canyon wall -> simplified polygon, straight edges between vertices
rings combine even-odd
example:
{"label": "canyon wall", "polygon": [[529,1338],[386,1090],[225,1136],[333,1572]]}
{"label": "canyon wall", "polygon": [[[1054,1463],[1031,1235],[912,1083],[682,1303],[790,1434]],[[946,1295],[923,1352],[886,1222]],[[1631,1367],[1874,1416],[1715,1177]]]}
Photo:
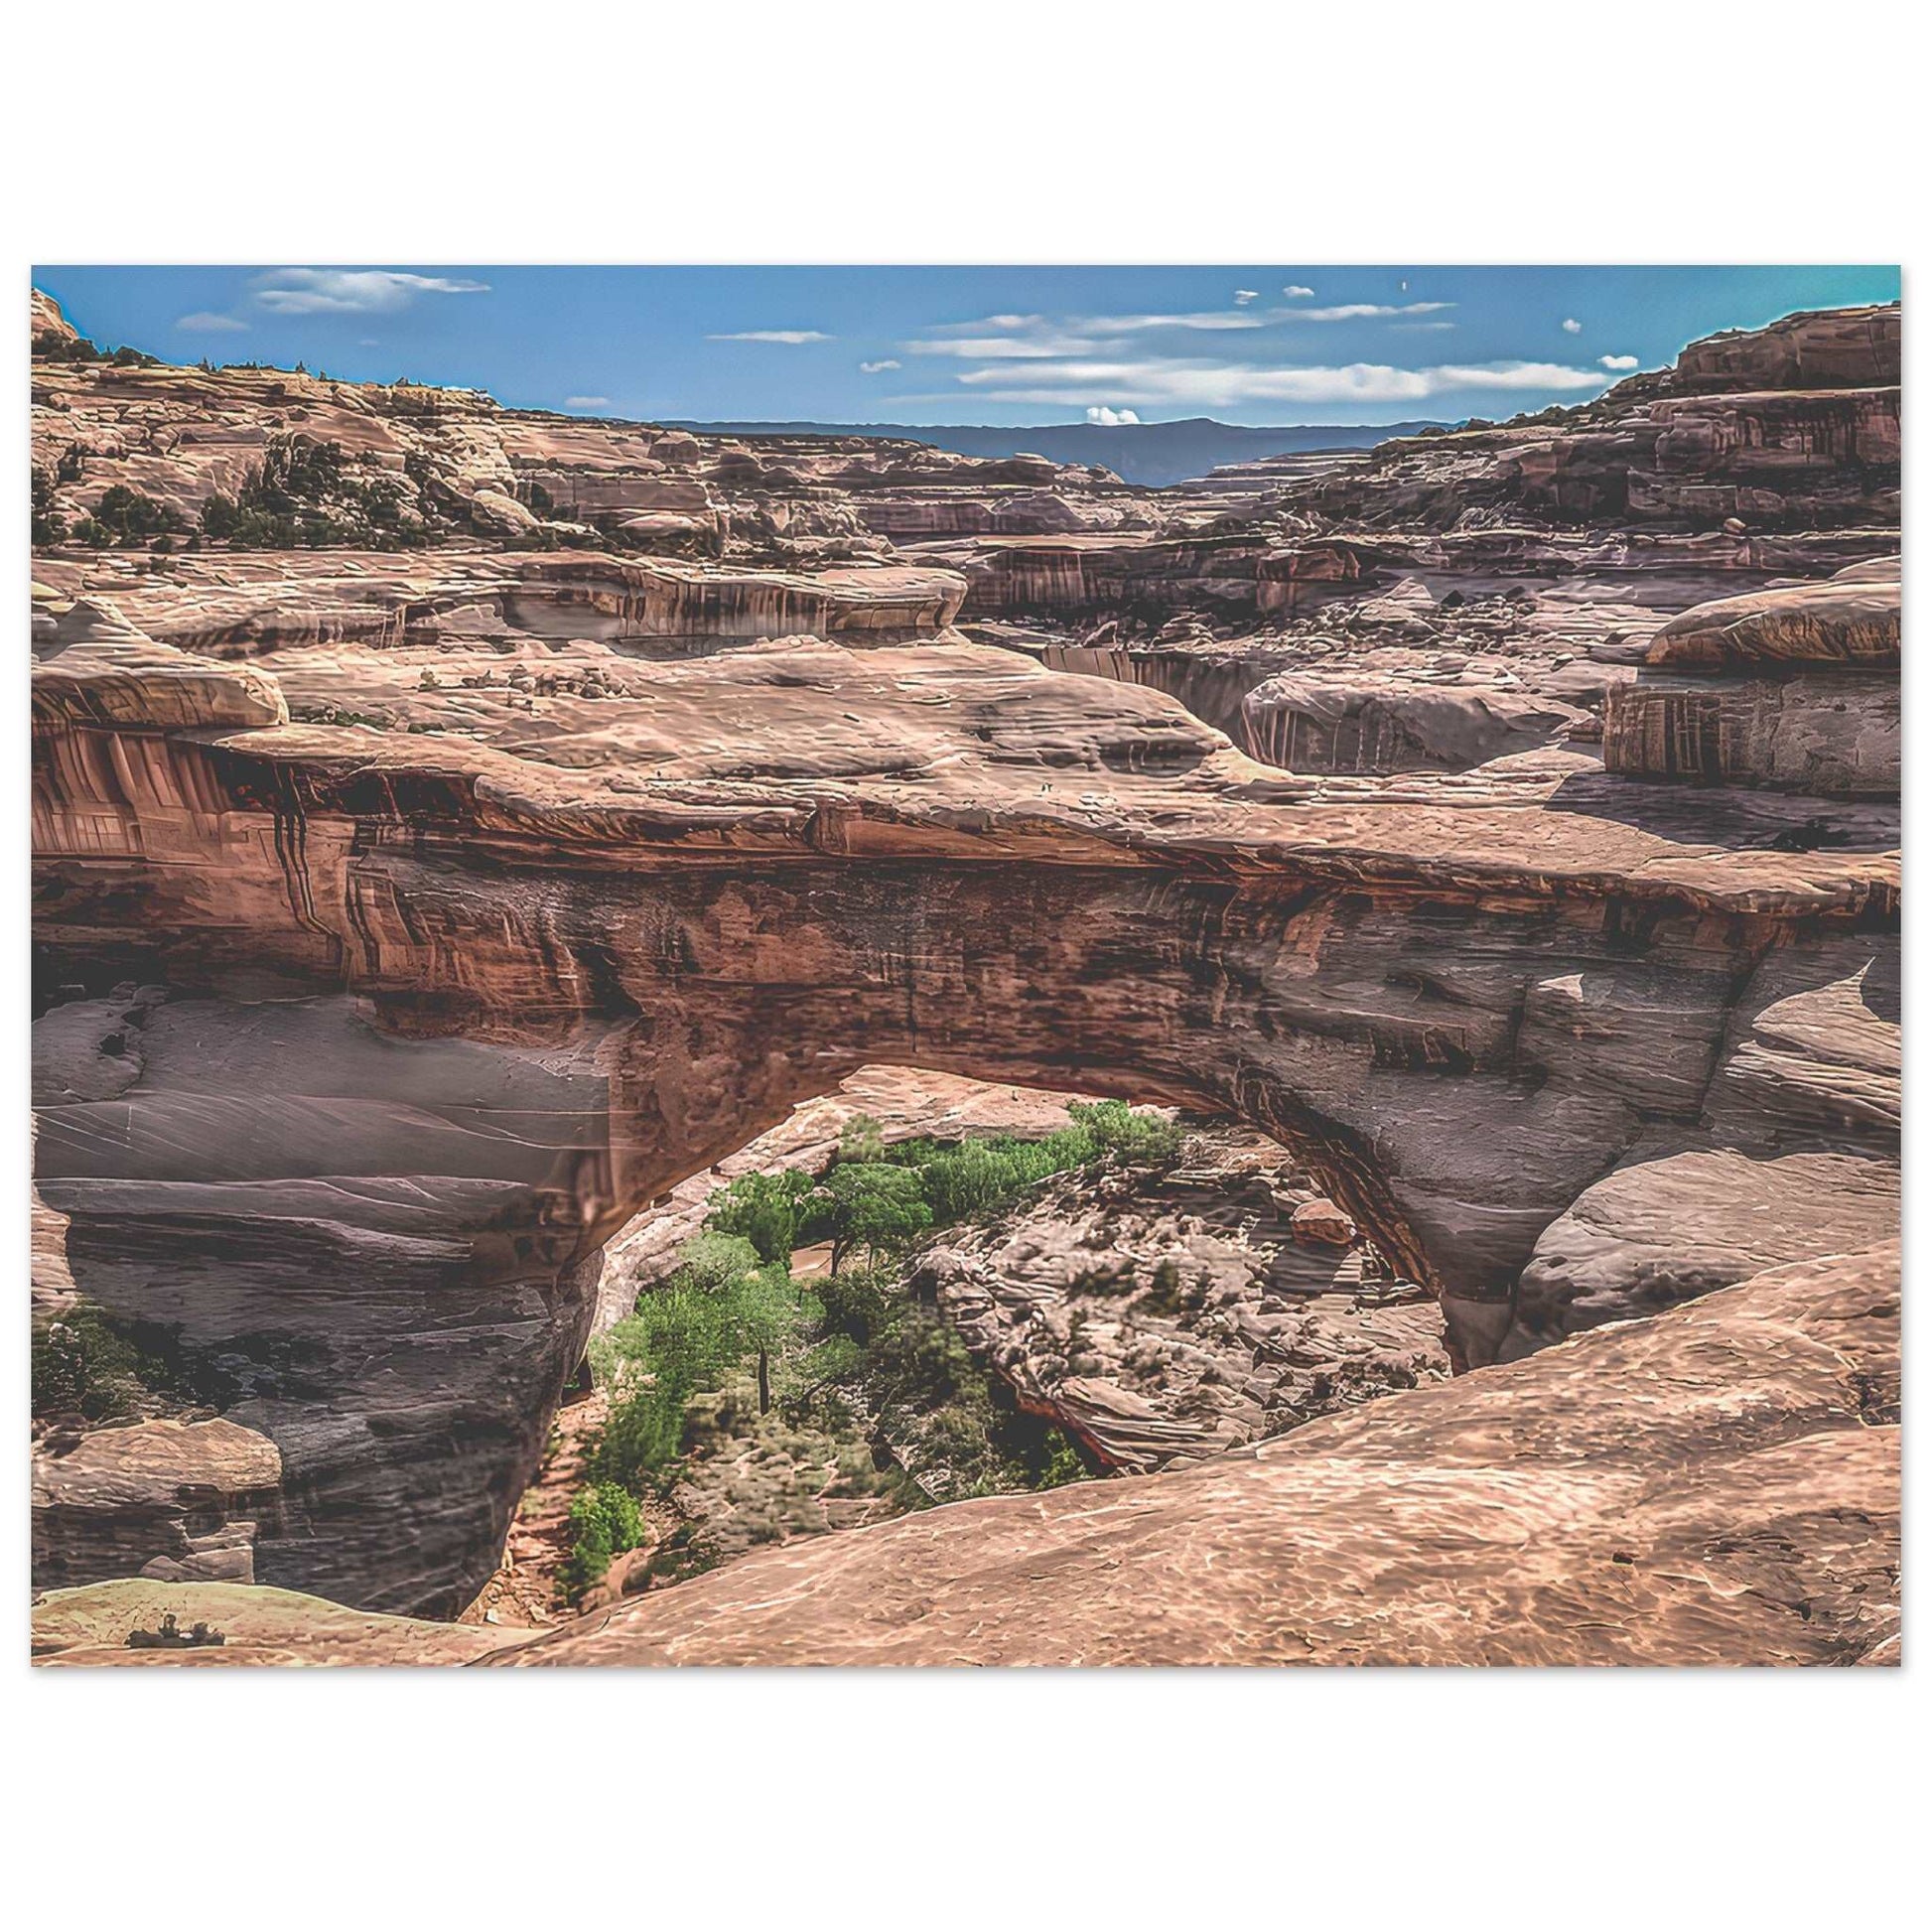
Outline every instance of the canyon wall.
{"label": "canyon wall", "polygon": [[[1706,528],[1688,496],[1638,516],[1631,483],[1696,448],[1712,488],[1745,488],[1744,440],[1663,443],[1672,411],[1708,394],[1658,379],[1548,423],[1408,444],[1241,508],[1150,498],[1130,513],[1107,478],[895,451],[723,449],[674,432],[523,416],[457,392],[373,392],[272,374],[36,365],[36,453],[82,452],[54,500],[80,511],[123,477],[192,511],[298,422],[410,483],[423,545],[159,551],[50,541],[36,560],[34,717],[38,1307],[100,1309],[179,1364],[181,1415],[41,1444],[36,1500],[48,1574],[290,1585],[360,1608],[451,1615],[486,1578],[596,1313],[600,1251],[638,1214],[866,1063],[905,1066],[1214,1110],[1279,1139],[1401,1273],[1439,1297],[1457,1368],[1499,1366],[1486,1452],[1542,1351],[1612,1371],[1625,1344],[1583,1335],[1786,1267],[1879,1247],[1897,1232],[1899,1098],[1896,489],[1854,383],[1831,390],[1854,422],[1752,406],[1735,420],[1813,451],[1761,529]],[[1072,534],[884,539],[952,522],[959,490],[1023,520],[1076,504]],[[712,518],[706,556],[589,522],[619,515]],[[1583,505],[1624,520],[1581,529],[1556,483],[1608,476]],[[1636,411],[1657,435],[1634,454],[1591,445]],[[1659,1348],[1701,1345],[1695,1319],[1666,1318]],[[1140,644],[1174,659],[1141,681]]]}
{"label": "canyon wall", "polygon": [[[69,1223],[68,1262],[85,1296],[175,1335],[233,1388],[228,1413],[281,1449],[281,1531],[256,1540],[255,1574],[378,1608],[449,1608],[482,1581],[591,1318],[598,1247],[645,1204],[868,1061],[1223,1109],[1289,1142],[1406,1274],[1440,1289],[1459,1359],[1482,1362],[1567,1328],[1548,1288],[1529,1335],[1514,1320],[1515,1283],[1547,1230],[1635,1149],[1710,1145],[1709,1096],[1759,1012],[1801,980],[1861,1002],[1894,969],[1895,819],[1882,807],[1731,795],[1704,810],[1559,754],[1504,764],[1482,785],[1312,788],[1250,763],[1165,699],[968,645],[853,649],[811,641],[667,663],[613,655],[607,696],[529,699],[571,729],[547,740],[502,696],[487,738],[411,733],[447,699],[399,673],[390,728],[277,724],[266,670],[187,659],[152,669],[168,646],[90,640],[52,655],[36,768],[37,930],[51,1022],[67,1029],[40,1087],[39,1187]],[[1838,1102],[1800,1044],[1780,1069],[1827,1184],[1802,1209],[1872,1239],[1894,1213],[1893,1129]],[[200,696],[167,731],[98,722],[128,680]],[[1683,1220],[1684,1238],[1728,1220],[1739,1176],[1725,1170]],[[333,654],[345,689],[372,688],[353,648]]]}

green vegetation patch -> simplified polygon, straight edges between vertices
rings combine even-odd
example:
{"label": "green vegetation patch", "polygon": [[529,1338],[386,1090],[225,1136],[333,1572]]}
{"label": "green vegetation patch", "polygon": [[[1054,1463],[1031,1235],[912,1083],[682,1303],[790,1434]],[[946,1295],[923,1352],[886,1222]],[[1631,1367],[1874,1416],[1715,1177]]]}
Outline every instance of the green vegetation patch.
{"label": "green vegetation patch", "polygon": [[345,452],[341,444],[297,434],[269,439],[262,461],[232,497],[216,491],[204,504],[200,527],[206,538],[237,548],[354,547],[392,550],[434,542],[436,530],[414,510],[414,494],[409,483]]}
{"label": "green vegetation patch", "polygon": [[642,1534],[642,1516],[636,1498],[616,1482],[604,1481],[583,1488],[573,1500],[569,1520],[573,1546],[559,1580],[572,1603],[579,1601],[587,1590],[604,1580],[615,1557],[638,1547]]}
{"label": "green vegetation patch", "polygon": [[[1051,1487],[1092,1473],[1074,1444],[1057,1428],[1026,1413],[933,1306],[907,1288],[907,1260],[931,1232],[999,1209],[1050,1174],[1109,1162],[1159,1162],[1173,1156],[1180,1134],[1172,1124],[1112,1101],[1069,1106],[1067,1127],[1038,1141],[991,1135],[952,1144],[920,1139],[889,1147],[877,1122],[861,1115],[846,1127],[837,1161],[822,1176],[797,1169],[742,1176],[712,1195],[703,1232],[682,1246],[670,1276],[638,1298],[634,1312],[592,1343],[591,1366],[611,1405],[572,1519],[574,1549],[564,1582],[574,1600],[606,1574],[613,1555],[634,1546],[639,1532],[613,1499],[655,1494],[699,1513],[669,1535],[652,1563],[653,1575],[682,1578],[761,1543],[960,1497]],[[818,1242],[831,1245],[831,1273],[800,1280],[789,1272],[793,1253]]]}
{"label": "green vegetation patch", "polygon": [[36,1422],[76,1417],[92,1423],[135,1421],[167,1415],[217,1411],[237,1393],[222,1375],[195,1364],[183,1354],[168,1331],[151,1324],[124,1321],[83,1301],[54,1316],[36,1320],[31,1328],[30,1365],[32,1415]]}

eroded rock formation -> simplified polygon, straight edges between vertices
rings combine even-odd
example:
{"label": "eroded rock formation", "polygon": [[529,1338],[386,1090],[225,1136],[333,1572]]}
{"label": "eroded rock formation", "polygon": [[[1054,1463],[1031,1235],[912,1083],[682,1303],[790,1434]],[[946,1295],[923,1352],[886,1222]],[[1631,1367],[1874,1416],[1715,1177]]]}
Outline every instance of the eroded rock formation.
{"label": "eroded rock formation", "polygon": [[940,1239],[919,1259],[914,1285],[933,1294],[951,1322],[1015,1390],[1023,1406],[1068,1430],[1103,1467],[1143,1472],[1200,1458],[1449,1373],[1441,1309],[1428,1291],[1395,1280],[1342,1212],[1318,1196],[1280,1145],[1252,1132],[1209,1128],[1190,1131],[1177,1158],[1147,1170],[1052,1181],[1009,1213]]}
{"label": "eroded rock formation", "polygon": [[36,1654],[59,1663],[153,1663],[156,1654],[124,1648],[131,1621],[170,1608],[225,1629],[227,1663],[445,1661],[544,1664],[1895,1664],[1900,1660],[1898,1255],[1896,1247],[1769,1272],[1673,1312],[1576,1338],[1523,1362],[1386,1400],[1181,1472],[965,1503],[766,1553],[540,1636],[360,1616],[275,1591],[123,1585],[58,1593],[35,1611]]}
{"label": "eroded rock formation", "polygon": [[[273,1446],[274,1497],[230,1485],[254,1577],[373,1609],[453,1614],[489,1573],[553,1408],[595,1318],[602,1247],[643,1209],[866,1064],[897,1064],[1212,1110],[1278,1138],[1402,1275],[1438,1296],[1457,1365],[1492,1363],[1788,1263],[1880,1243],[1897,1226],[1897,813],[1882,784],[1820,778],[1881,765],[1877,750],[1788,759],[1721,723],[1719,765],[1599,759],[1579,728],[1664,667],[1642,664],[1714,558],[1744,593],[1894,550],[1882,459],[1826,452],[1772,522],[1835,527],[1699,533],[1682,499],[1654,532],[1397,528],[1452,484],[1531,505],[1518,444],[1433,439],[1413,503],[1407,450],[1348,472],[1388,513],[1366,536],[1320,526],[1320,499],[1258,515],[1177,511],[1032,545],[1004,536],[921,543],[854,573],[855,457],[737,453],[635,426],[527,421],[461,394],[267,386],[265,373],[75,369],[37,370],[37,438],[83,430],[82,478],[140,477],[189,510],[300,410],[417,487],[414,513],[465,529],[430,552],[52,552],[37,564],[35,718],[38,1178],[59,1294],[161,1333],[203,1374],[218,1422]],[[952,628],[1032,573],[1060,608],[1311,612],[1234,707],[1293,675],[1321,688],[1253,707],[1271,750],[1286,718],[1330,718],[1311,774],[1262,765],[1161,691],[1067,672]],[[600,481],[602,514],[685,515],[659,498],[667,469],[697,472],[732,523],[707,562],[483,543],[471,505]],[[1605,1405],[1603,1514],[1699,1543],[1646,1473],[1663,1454],[1716,1452],[1695,1418]],[[1144,1489],[1178,1577],[1210,1534],[1258,1554],[1283,1512],[1229,1529],[1277,1452]],[[1809,1423],[1759,1465],[1771,1535],[1807,1478],[1880,1522],[1883,1455]],[[1464,627],[1538,664],[1517,690],[1577,741],[1497,758],[1491,671],[1444,696],[1449,635]],[[1712,1655],[1716,1628],[1667,1581],[1628,1604],[1641,1630],[1617,1655]],[[1202,1646],[1320,1622],[1318,1604],[1263,1613],[1260,1585],[1185,1604]],[[1379,617],[1408,658],[1346,662],[1371,637],[1319,613],[1378,590],[1389,558],[1422,586]],[[1553,1375],[1666,1376],[1635,1330],[1561,1348]],[[1730,1628],[1766,1654],[1847,1653],[1850,1611],[1803,1639],[1754,1607]],[[1507,1399],[1421,1390],[1386,1410],[1466,1400],[1493,1483]],[[1729,1368],[1777,1376],[1777,1316],[1750,1301]],[[1333,1574],[1444,1524],[1426,1511],[1335,1551]],[[1025,1522],[1081,1546],[1090,1497],[1026,1504]],[[1078,489],[1026,467],[980,478],[946,459],[946,487]],[[1844,676],[1869,625],[1812,618]],[[1529,601],[1445,589],[1532,565]],[[1658,1350],[1705,1347],[1695,1309],[1655,1324]],[[1535,1610],[1528,1650],[1566,1655],[1554,1597]],[[1856,1577],[1871,1590],[1880,1528],[1859,1531]],[[1536,1389],[1534,1360],[1470,1388]],[[1784,696],[1810,710],[1809,665]]]}
{"label": "eroded rock formation", "polygon": [[[42,1088],[39,1174],[82,1292],[235,1361],[236,1417],[282,1449],[286,1541],[256,1543],[256,1574],[383,1607],[448,1607],[481,1581],[592,1313],[598,1247],[641,1205],[869,1060],[1173,1100],[1231,1112],[1291,1142],[1407,1275],[1441,1289],[1463,1360],[1487,1359],[1508,1334],[1514,1281],[1544,1230],[1607,1169],[1667,1123],[1695,1144],[1731,1026],[1759,977],[1808,934],[1882,960],[1895,894],[1895,821],[1881,808],[1729,794],[1724,810],[1602,775],[1582,756],[1511,761],[1483,781],[1411,779],[1403,793],[1301,784],[1252,764],[1156,694],[1043,671],[1008,653],[965,646],[865,649],[810,642],[667,663],[608,653],[606,697],[530,695],[531,710],[463,700],[464,734],[410,732],[450,701],[403,678],[388,728],[231,723],[275,691],[264,669],[205,666],[163,688],[205,694],[218,729],[103,726],[79,670],[47,689],[37,798],[40,939],[51,999],[106,975],[160,985],[168,997],[102,1024],[86,1075]],[[381,654],[341,647],[337,674],[365,703]],[[418,1529],[400,1562],[388,1516],[406,1494]],[[136,676],[95,639],[109,691]]]}
{"label": "eroded rock formation", "polygon": [[1685,613],[1655,633],[1639,675],[1607,697],[1602,752],[1607,769],[1637,776],[1765,786],[1823,796],[1898,797],[1902,765],[1901,665],[1901,585],[1897,560],[1885,558],[1825,581],[1713,602]]}
{"label": "eroded rock formation", "polygon": [[[1896,554],[1899,382],[1897,309],[1824,313],[1691,345],[1673,370],[1631,378],[1585,407],[1391,441],[1364,461],[1334,462],[1244,500],[1173,490],[1165,529],[919,548],[967,575],[966,619],[991,636],[1020,621],[1038,630],[1009,639],[1061,666],[1167,689],[1261,759],[1306,772],[1463,769],[1511,752],[1596,735],[1608,692],[1629,680],[1653,633],[1691,607]],[[1792,693],[1725,694],[1725,735],[1785,741],[1787,763],[1817,765],[1844,754],[1843,745],[1796,742],[1871,733],[1837,723],[1839,690],[1820,684]]]}

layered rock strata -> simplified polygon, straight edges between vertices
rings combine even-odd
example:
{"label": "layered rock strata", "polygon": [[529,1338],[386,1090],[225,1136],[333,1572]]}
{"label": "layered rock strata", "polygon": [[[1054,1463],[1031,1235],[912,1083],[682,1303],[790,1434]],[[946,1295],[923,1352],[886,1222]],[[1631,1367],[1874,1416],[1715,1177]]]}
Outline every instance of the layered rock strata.
{"label": "layered rock strata", "polygon": [[[231,1361],[237,1420],[283,1453],[283,1537],[257,1537],[255,1574],[380,1607],[454,1607],[481,1583],[593,1315],[599,1247],[640,1207],[866,1062],[890,1062],[1225,1110],[1289,1142],[1405,1275],[1441,1291],[1461,1359],[1485,1360],[1509,1335],[1514,1282],[1546,1226],[1663,1123],[1694,1144],[1750,989],[1800,939],[1889,956],[1896,817],[1879,807],[1733,794],[1723,812],[1679,788],[1630,786],[1573,755],[1506,761],[1480,777],[1307,785],[1255,765],[1155,693],[1047,673],[1007,652],[959,645],[850,649],[818,641],[663,663],[609,653],[607,697],[525,693],[529,709],[477,704],[444,688],[392,689],[388,727],[280,724],[275,682],[255,665],[155,667],[159,643],[103,637],[51,658],[37,758],[38,927],[51,1019],[107,975],[164,992],[43,1075],[39,1171],[80,1293]],[[175,705],[170,729],[104,723],[93,693],[154,688]],[[371,660],[340,649],[335,674],[361,697]],[[406,1497],[413,1531],[405,1552],[391,1532]],[[462,735],[407,729],[458,715]]]}
{"label": "layered rock strata", "polygon": [[[1174,490],[1164,531],[924,548],[968,576],[964,619],[984,636],[1031,624],[1044,662],[1167,689],[1261,759],[1309,772],[1459,769],[1538,745],[1598,736],[1607,687],[1628,679],[1654,631],[1692,607],[1897,554],[1898,461],[1897,311],[1816,313],[1690,346],[1674,369],[1629,379],[1595,402],[1515,422],[1406,438],[1241,502]],[[1799,692],[1714,695],[1724,737],[1751,741],[1784,770],[1867,761],[1863,729],[1843,724],[1840,687],[1816,683]]]}
{"label": "layered rock strata", "polygon": [[1427,1291],[1396,1281],[1342,1213],[1320,1198],[1281,1146],[1256,1133],[1201,1127],[1189,1133],[1176,1160],[1152,1170],[1052,1180],[1006,1214],[941,1238],[919,1257],[913,1281],[1015,1391],[1023,1407],[1068,1430],[1102,1467],[1143,1472],[1220,1452],[1387,1393],[1447,1376],[1441,1308]]}
{"label": "layered rock strata", "polygon": [[1611,693],[1604,720],[1603,756],[1607,769],[1634,776],[1717,784],[1748,784],[1826,797],[1894,797],[1899,794],[1901,765],[1901,586],[1896,558],[1860,566],[1831,580],[1713,602],[1684,613],[1656,632],[1637,678]]}
{"label": "layered rock strata", "polygon": [[33,1471],[34,1573],[37,1587],[53,1587],[136,1576],[167,1582],[207,1581],[254,1582],[254,1543],[280,1516],[281,1457],[269,1439],[223,1418],[197,1423],[160,1420],[95,1431],[70,1444],[55,1438],[36,1447]]}
{"label": "layered rock strata", "polygon": [[[1771,1272],[1670,1313],[1580,1337],[1519,1364],[1382,1401],[1182,1472],[971,1502],[769,1552],[539,1636],[361,1615],[274,1590],[125,1584],[54,1593],[34,1611],[36,1658],[58,1664],[484,1661],[512,1664],[1175,1664],[1880,1665],[1900,1662],[1898,1264],[1896,1246]],[[125,1634],[169,1611],[224,1631],[219,1652],[129,1650]]]}
{"label": "layered rock strata", "polygon": [[[917,545],[917,575],[845,571],[886,554],[855,496],[934,454],[818,452],[807,467],[659,430],[522,417],[453,391],[366,391],[269,372],[122,369],[37,363],[36,436],[72,511],[125,480],[190,512],[246,474],[270,436],[321,435],[407,483],[447,541],[431,552],[53,552],[36,567],[35,786],[39,1298],[165,1335],[228,1426],[273,1449],[278,1478],[210,1477],[212,1524],[138,1465],[51,1474],[43,1506],[97,1525],[107,1561],[188,1563],[245,1543],[252,1576],[375,1609],[454,1612],[483,1581],[596,1313],[602,1249],[635,1214],[870,1062],[1164,1102],[1229,1115],[1281,1141],[1401,1275],[1437,1295],[1458,1366],[1495,1362],[1756,1274],[1880,1242],[1897,1227],[1897,812],[1883,787],[1883,733],[1818,724],[1819,678],[1888,679],[1863,619],[1727,618],[1662,632],[1713,592],[1652,589],[1718,567],[1746,595],[1896,550],[1882,408],[1841,383],[1823,414],[1736,407],[1728,456],[1683,473],[1719,489],[1769,487],[1754,449],[1812,450],[1752,528],[1722,530],[1686,495],[1637,534],[1565,525],[1669,471],[1665,409],[1709,398],[1667,382],[1616,391],[1589,417],[1401,449],[1239,515],[1166,510],[1150,526]],[[1376,775],[1294,775],[1256,762],[1164,695],[958,640],[952,611],[1035,599],[1061,611],[1255,613],[1278,595],[1289,654],[1233,700],[1293,676],[1329,607],[1387,601],[1359,635],[1410,651],[1254,705],[1262,743],[1329,718],[1310,758]],[[1594,713],[1657,676],[1780,683],[1802,730],[1720,723],[1718,768],[1583,749]],[[686,515],[660,495],[672,471],[712,493],[722,556],[703,566],[479,538],[544,499],[578,478],[583,514]],[[1525,641],[1524,716],[1561,702],[1575,745],[1517,752],[1478,681],[1451,686],[1445,632]],[[957,459],[924,472],[932,485],[1107,496],[1112,486],[1024,466],[978,477]],[[1661,1619],[1655,1654],[1696,1652],[1669,1587],[1632,1605]],[[1530,614],[1464,618],[1510,572],[1532,580]],[[1632,1467],[1686,1447],[1616,1409]],[[1560,665],[1543,619],[1568,605],[1585,646]],[[1624,1329],[1562,1357],[1618,1373]],[[1835,660],[1789,674],[1791,640],[1831,635]],[[1811,1654],[1776,1619],[1748,1632],[1765,1654]],[[1636,1512],[1667,1507],[1630,1475],[1603,1486]],[[1834,1495],[1830,1445],[1794,1453]],[[1554,434],[1580,445],[1550,467],[1523,452]],[[1878,1496],[1883,1463],[1863,1462],[1848,1495]],[[1235,1588],[1224,1629],[1256,1615]]]}

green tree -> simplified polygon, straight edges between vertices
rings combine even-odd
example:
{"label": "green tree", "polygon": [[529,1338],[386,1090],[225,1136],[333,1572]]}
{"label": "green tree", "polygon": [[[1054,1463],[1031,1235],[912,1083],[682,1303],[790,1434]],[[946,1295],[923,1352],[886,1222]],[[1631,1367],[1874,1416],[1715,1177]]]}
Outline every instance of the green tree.
{"label": "green tree", "polygon": [[787,1262],[799,1242],[799,1234],[814,1183],[805,1172],[793,1169],[776,1173],[748,1173],[711,1196],[705,1228],[748,1240],[763,1263]]}
{"label": "green tree", "polygon": [[763,1263],[750,1241],[738,1236],[709,1231],[693,1238],[679,1251],[679,1264],[662,1286],[640,1296],[634,1312],[591,1344],[592,1371],[611,1396],[611,1414],[592,1460],[593,1475],[626,1484],[661,1474],[682,1449],[686,1406],[694,1394],[720,1387],[749,1360],[756,1368],[761,1411],[771,1402],[771,1359],[797,1330],[808,1311],[783,1263]]}
{"label": "green tree", "polygon": [[815,1220],[826,1229],[832,1242],[831,1269],[837,1274],[853,1244],[863,1244],[870,1258],[904,1244],[933,1225],[917,1170],[894,1164],[840,1162],[828,1173],[814,1196]]}

